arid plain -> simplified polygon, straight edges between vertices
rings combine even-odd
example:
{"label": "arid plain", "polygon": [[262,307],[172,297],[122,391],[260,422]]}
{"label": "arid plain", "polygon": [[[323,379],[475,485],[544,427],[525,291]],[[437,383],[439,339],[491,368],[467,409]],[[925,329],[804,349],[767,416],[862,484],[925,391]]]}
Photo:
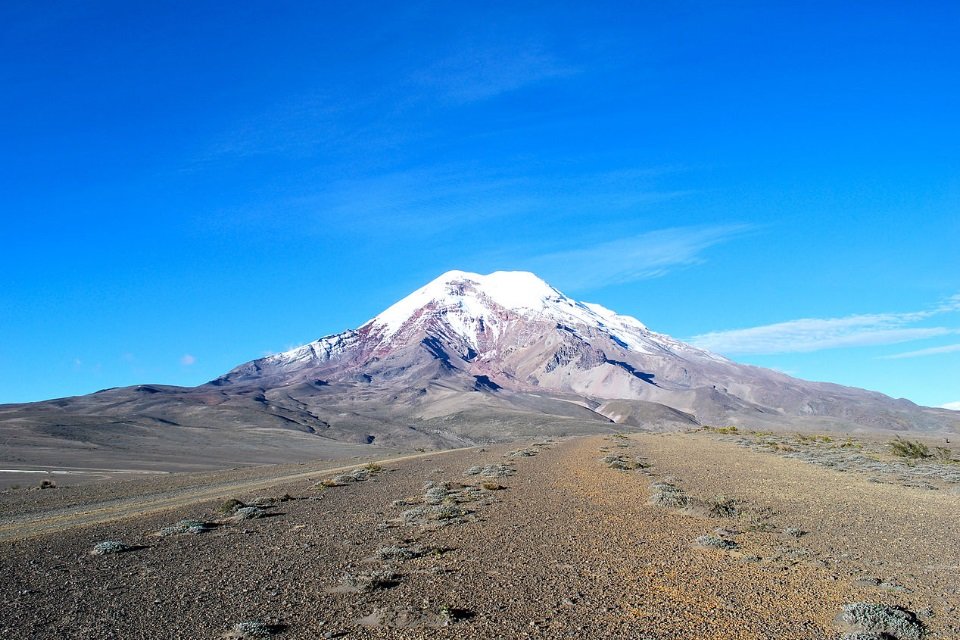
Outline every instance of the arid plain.
{"label": "arid plain", "polygon": [[84,488],[18,489],[0,493],[0,566],[2,570],[0,633],[4,638],[422,638],[616,637],[661,639],[726,638],[951,638],[960,636],[957,527],[960,522],[960,470],[949,447],[939,461],[897,457],[886,440],[697,429],[687,433],[598,435],[431,452],[334,468],[334,463],[275,466],[94,484]]}

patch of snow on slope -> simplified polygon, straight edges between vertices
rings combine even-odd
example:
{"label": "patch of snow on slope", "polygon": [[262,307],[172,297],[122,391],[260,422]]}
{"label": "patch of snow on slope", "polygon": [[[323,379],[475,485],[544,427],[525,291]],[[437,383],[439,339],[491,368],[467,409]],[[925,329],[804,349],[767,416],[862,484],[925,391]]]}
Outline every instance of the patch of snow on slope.
{"label": "patch of snow on slope", "polygon": [[566,324],[579,324],[599,328],[610,327],[628,335],[616,336],[637,349],[643,344],[632,333],[647,331],[643,324],[635,319],[618,315],[598,305],[586,305],[570,299],[532,273],[499,271],[486,275],[451,270],[390,307],[369,322],[382,328],[384,339],[388,339],[399,331],[423,308],[429,305],[433,307],[436,314],[443,314],[448,324],[475,346],[481,324],[497,334],[498,318],[492,304],[524,317],[542,317]]}

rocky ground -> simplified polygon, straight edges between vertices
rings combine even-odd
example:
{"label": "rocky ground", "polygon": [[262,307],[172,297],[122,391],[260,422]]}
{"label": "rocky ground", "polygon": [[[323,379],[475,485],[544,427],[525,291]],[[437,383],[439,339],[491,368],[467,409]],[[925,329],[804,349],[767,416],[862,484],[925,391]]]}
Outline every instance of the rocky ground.
{"label": "rocky ground", "polygon": [[[704,433],[601,436],[468,449],[328,470],[302,466],[238,470],[197,483],[187,475],[156,481],[138,494],[135,482],[92,485],[71,501],[58,489],[0,493],[0,637],[7,638],[535,638],[773,638],[870,640],[959,637],[960,495],[950,481],[937,476],[934,489],[916,485],[900,470],[885,475],[874,469],[841,471],[789,453],[834,450],[822,441],[792,452],[758,443],[756,434]],[[858,451],[869,458],[871,442]]]}

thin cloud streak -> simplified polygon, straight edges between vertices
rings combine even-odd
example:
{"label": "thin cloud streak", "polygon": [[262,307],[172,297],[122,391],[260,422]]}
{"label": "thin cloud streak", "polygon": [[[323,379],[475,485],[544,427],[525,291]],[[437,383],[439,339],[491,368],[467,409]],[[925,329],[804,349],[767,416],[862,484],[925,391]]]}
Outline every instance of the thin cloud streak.
{"label": "thin cloud streak", "polygon": [[495,97],[549,79],[568,76],[577,73],[576,69],[563,63],[537,43],[528,43],[520,47],[510,47],[491,45],[471,47],[444,59],[413,75],[413,82],[429,90],[432,95],[441,97],[452,103],[464,104]]}
{"label": "thin cloud streak", "polygon": [[583,173],[562,178],[527,173],[520,167],[488,169],[459,165],[440,165],[385,173],[359,178],[330,181],[323,190],[277,198],[260,204],[222,210],[197,220],[198,225],[209,228],[262,227],[266,229],[286,228],[300,234],[329,235],[332,230],[341,233],[396,237],[398,233],[414,231],[421,238],[445,234],[451,231],[522,216],[575,217],[587,212],[602,210],[610,217],[648,209],[656,205],[688,197],[695,191],[663,188],[656,183],[659,176],[677,169],[633,168]]}
{"label": "thin cloud streak", "polygon": [[679,227],[663,229],[599,244],[587,248],[551,253],[529,260],[528,268],[536,273],[542,273],[568,290],[598,287],[660,277],[674,270],[705,262],[703,252],[710,247],[741,237],[754,229],[751,225],[740,224],[734,225]]}
{"label": "thin cloud streak", "polygon": [[923,349],[902,353],[882,357],[885,359],[898,359],[920,357],[956,352],[960,352],[960,344],[954,344],[950,345],[947,345]]}
{"label": "thin cloud streak", "polygon": [[[861,314],[846,317],[822,319],[808,318],[743,329],[711,332],[694,336],[687,341],[701,348],[725,354],[776,354],[810,352],[838,348],[872,346],[907,342],[958,333],[958,330],[945,327],[917,327],[912,325],[940,314],[956,311],[959,298],[955,296],[933,310],[901,313]],[[939,347],[893,357],[908,357],[931,354],[944,351]]]}

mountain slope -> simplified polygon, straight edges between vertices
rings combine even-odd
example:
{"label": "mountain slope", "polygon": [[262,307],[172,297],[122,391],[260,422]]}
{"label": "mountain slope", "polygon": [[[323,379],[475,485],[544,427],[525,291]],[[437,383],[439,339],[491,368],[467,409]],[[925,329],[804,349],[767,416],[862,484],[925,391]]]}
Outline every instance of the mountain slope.
{"label": "mountain slope", "polygon": [[881,394],[831,384],[802,381],[771,370],[743,365],[652,331],[634,318],[617,314],[598,305],[576,302],[528,272],[497,272],[486,276],[453,270],[406,297],[354,331],[329,336],[290,351],[244,364],[211,383],[221,387],[240,387],[251,384],[272,387],[314,381],[419,387],[440,380],[471,390],[578,395],[587,406],[610,400],[629,400],[663,405],[696,417],[701,422],[767,423],[786,418],[821,418],[824,425],[834,422],[873,428],[902,429],[936,429],[955,423],[947,412],[921,408],[905,400],[895,400]]}
{"label": "mountain slope", "polygon": [[849,387],[799,380],[778,372],[737,363],[648,329],[639,321],[596,305],[574,301],[528,272],[500,272],[484,275],[456,271],[447,273],[403,299],[357,329],[325,337],[292,350],[243,364],[209,383],[193,388],[145,385],[32,404],[0,406],[0,424],[10,462],[32,464],[106,457],[119,461],[164,459],[178,454],[201,465],[222,466],[237,462],[306,459],[343,446],[443,447],[536,434],[558,435],[625,428],[672,429],[704,424],[733,424],[766,429],[868,429],[960,431],[960,414]]}

